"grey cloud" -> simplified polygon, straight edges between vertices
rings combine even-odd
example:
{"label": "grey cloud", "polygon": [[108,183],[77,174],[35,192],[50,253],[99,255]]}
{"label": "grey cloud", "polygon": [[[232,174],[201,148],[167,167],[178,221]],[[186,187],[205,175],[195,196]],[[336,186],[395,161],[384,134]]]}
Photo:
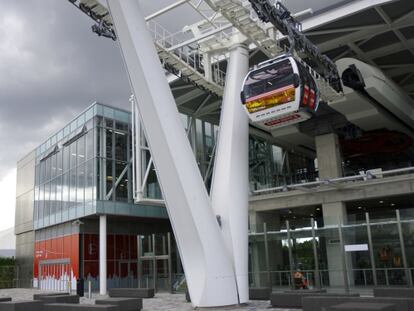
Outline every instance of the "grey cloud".
{"label": "grey cloud", "polygon": [[[129,109],[128,100],[130,89],[117,44],[107,39],[99,38],[89,30],[93,23],[66,0],[0,0],[0,177],[4,176],[5,172],[15,166],[16,161],[68,122],[95,100]],[[184,26],[201,19],[189,6],[184,6],[174,12],[161,17],[158,21],[172,32],[179,31]],[[285,4],[294,12],[311,7],[317,9],[342,0],[327,0],[295,1],[285,0]],[[145,16],[170,4],[175,0],[139,0]]]}

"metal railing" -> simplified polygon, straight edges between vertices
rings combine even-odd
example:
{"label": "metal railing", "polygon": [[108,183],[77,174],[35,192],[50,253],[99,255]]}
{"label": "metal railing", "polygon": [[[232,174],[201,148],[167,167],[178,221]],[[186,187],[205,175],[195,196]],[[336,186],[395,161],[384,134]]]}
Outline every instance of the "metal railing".
{"label": "metal railing", "polygon": [[[291,272],[290,270],[274,270],[268,271],[249,272],[249,282],[251,287],[264,287],[268,286],[286,288],[293,288]],[[409,283],[405,276],[405,268],[376,268],[377,286],[407,286]],[[347,273],[350,287],[375,287],[372,268],[357,268],[348,270]],[[338,270],[322,269],[318,271],[321,288],[335,288],[342,287],[335,284],[331,285],[330,278],[336,275],[340,277],[343,274],[343,270]],[[316,270],[312,269],[300,270],[303,275],[309,289],[317,288],[315,280]],[[411,275],[414,275],[414,268],[409,268]]]}
{"label": "metal railing", "polygon": [[[155,44],[164,52],[173,55],[182,61],[187,67],[204,76],[205,72],[203,57],[203,53],[196,42],[186,44],[186,42],[191,42],[193,35],[189,32],[180,31],[175,33],[169,31],[159,24],[152,20],[148,22],[148,27],[153,37]],[[221,58],[217,56],[214,58],[217,60],[212,62],[212,81],[222,87],[224,86],[225,78],[225,72],[219,68],[219,60],[225,59],[224,54]],[[228,35],[223,31],[214,34],[215,39],[222,40]],[[178,65],[177,68],[179,70]]]}
{"label": "metal railing", "polygon": [[351,182],[371,180],[377,178],[383,178],[393,176],[403,175],[407,174],[414,173],[414,167],[408,167],[406,168],[402,168],[384,171],[380,170],[368,170],[358,175],[334,178],[302,183],[296,184],[287,185],[264,189],[256,190],[252,191],[252,194],[256,195],[268,193],[279,192],[293,190],[299,190],[303,188],[313,189],[322,186],[332,186],[337,187],[343,184]]}

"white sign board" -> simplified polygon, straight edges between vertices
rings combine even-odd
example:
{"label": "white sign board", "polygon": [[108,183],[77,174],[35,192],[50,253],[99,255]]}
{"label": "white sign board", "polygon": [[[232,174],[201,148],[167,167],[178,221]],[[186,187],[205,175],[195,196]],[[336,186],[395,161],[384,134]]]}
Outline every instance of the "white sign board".
{"label": "white sign board", "polygon": [[368,251],[368,244],[353,244],[351,245],[345,245],[345,252],[349,252],[364,251]]}

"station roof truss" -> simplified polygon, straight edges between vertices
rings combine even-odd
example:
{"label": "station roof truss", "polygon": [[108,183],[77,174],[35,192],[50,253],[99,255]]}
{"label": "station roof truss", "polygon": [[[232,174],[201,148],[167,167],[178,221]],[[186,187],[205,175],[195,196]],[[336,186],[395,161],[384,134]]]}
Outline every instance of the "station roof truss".
{"label": "station roof truss", "polygon": [[[169,80],[179,111],[188,115],[217,124],[220,118],[221,106],[229,47],[238,42],[246,42],[250,49],[250,63],[253,65],[283,53],[288,40],[269,23],[264,23],[259,19],[248,0],[177,0],[169,5],[148,15],[146,19],[154,40],[161,62],[169,75]],[[324,53],[334,61],[344,57],[352,57],[379,67],[414,99],[414,2],[410,0],[364,0],[356,1],[344,0],[314,12],[309,8],[306,14],[294,13],[302,24],[302,30],[309,39],[318,46],[320,52]],[[96,21],[95,30],[104,24],[111,31],[112,22],[106,8],[96,0],[68,0]],[[160,21],[169,13],[184,7],[190,8],[198,21],[175,32],[165,28]],[[318,79],[318,84],[325,101],[333,100],[342,95],[334,90],[323,79]],[[342,126],[347,122],[342,116],[327,107],[322,107],[321,113],[343,121],[338,123]],[[284,143],[269,135],[268,139],[284,147]]]}

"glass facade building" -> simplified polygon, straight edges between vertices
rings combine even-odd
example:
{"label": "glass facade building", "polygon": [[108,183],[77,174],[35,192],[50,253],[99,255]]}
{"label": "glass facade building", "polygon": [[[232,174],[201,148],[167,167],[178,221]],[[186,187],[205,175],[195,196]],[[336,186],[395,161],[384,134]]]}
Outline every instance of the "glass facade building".
{"label": "glass facade building", "polygon": [[[183,272],[173,237],[168,251],[167,235],[172,232],[165,207],[161,204],[134,204],[132,135],[131,112],[95,103],[62,129],[18,162],[16,213],[17,261],[21,286],[36,286],[44,289],[65,290],[70,283],[73,289],[78,278],[91,280],[95,290],[99,283],[99,215],[108,215],[107,246],[107,271],[109,287],[149,284],[168,289],[173,281],[178,284],[182,281]],[[321,158],[281,148],[273,143],[252,135],[249,139],[250,210],[249,256],[250,286],[293,287],[292,274],[299,269],[306,275],[310,287],[328,287],[343,288],[382,285],[411,285],[414,277],[414,243],[411,238],[414,228],[410,191],[401,180],[402,186],[393,186],[399,179],[383,179],[390,182],[391,196],[378,188],[382,181],[377,178],[377,188],[362,190],[356,187],[369,187],[371,180],[362,180],[359,186],[354,183],[355,195],[350,188],[347,192],[332,188],[289,188],[294,185],[320,181],[326,169]],[[212,123],[181,115],[184,128],[187,132],[201,173],[209,190],[212,176],[218,127]],[[149,166],[144,198],[163,199],[155,168]],[[145,139],[142,147],[144,167],[148,165],[151,156]],[[338,169],[345,177],[348,160],[337,161]],[[282,187],[281,193],[255,193],[256,190]],[[357,244],[365,250],[346,251],[346,246],[353,248]],[[369,193],[371,198],[358,199],[360,193]],[[162,258],[154,267],[153,253]]]}
{"label": "glass facade building", "polygon": [[[94,104],[64,128],[36,149],[34,216],[34,228],[39,229],[52,225],[100,213],[121,215],[167,217],[164,207],[151,207],[133,204],[132,176],[131,123],[131,113],[99,104]],[[148,195],[152,197],[160,197],[159,187],[152,185],[148,191]]]}

